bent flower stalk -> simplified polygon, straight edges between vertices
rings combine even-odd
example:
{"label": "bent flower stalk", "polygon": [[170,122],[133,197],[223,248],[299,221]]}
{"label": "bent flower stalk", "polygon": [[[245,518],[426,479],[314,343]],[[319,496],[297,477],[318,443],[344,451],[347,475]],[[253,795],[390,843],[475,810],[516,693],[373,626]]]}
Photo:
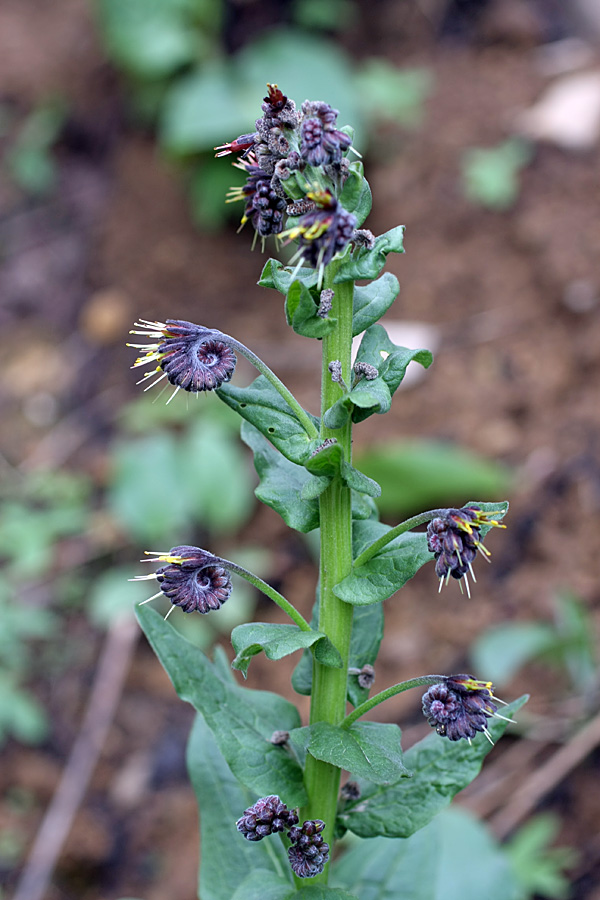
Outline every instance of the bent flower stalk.
{"label": "bent flower stalk", "polygon": [[[362,226],[371,208],[371,194],[350,128],[338,126],[338,111],[322,100],[305,100],[299,109],[275,84],[269,86],[254,128],[217,148],[217,156],[231,156],[247,178],[244,185],[230,190],[227,200],[244,202],[241,224],[250,224],[262,246],[273,236],[277,247],[297,244],[286,260],[268,259],[259,283],[285,295],[285,316],[295,333],[318,342],[322,351],[320,416],[308,412],[266,364],[234,336],[180,319],[139,319],[133,332],[146,391],[165,378],[176,392],[213,392],[244,419],[243,438],[252,451],[260,481],[257,496],[300,533],[320,530],[320,574],[311,622],[276,589],[234,562],[190,544],[147,554],[157,571],[134,579],[156,581],[160,590],[139,607],[139,621],[180,695],[195,706],[198,716],[189,742],[188,763],[200,806],[202,857],[199,892],[203,900],[316,898],[314,884],[321,900],[360,900],[370,861],[359,840],[385,834],[390,867],[389,896],[412,900],[401,885],[411,884],[411,834],[428,823],[469,781],[524,699],[500,708],[490,683],[468,675],[419,675],[371,694],[383,625],[382,606],[422,567],[431,563],[432,606],[439,604],[433,571],[441,586],[452,578],[467,586],[477,552],[490,560],[482,541],[491,527],[502,528],[508,503],[467,502],[462,507],[421,512],[393,527],[377,521],[378,485],[352,465],[352,426],[388,409],[410,362],[428,367],[433,360],[428,350],[395,346],[378,322],[399,293],[396,276],[381,272],[390,253],[404,253],[401,225],[378,237]],[[281,608],[287,622],[246,622],[232,630],[233,667],[245,676],[252,658],[262,652],[273,662],[298,651],[303,653],[291,682],[298,693],[310,696],[310,713],[304,724],[291,701],[267,691],[247,690],[226,671],[218,652],[212,662],[147,604],[161,598],[185,613],[216,614],[233,595],[231,574],[239,574]],[[411,750],[404,765],[399,726],[362,718],[397,693],[424,686],[423,715],[436,731]],[[239,353],[251,361],[260,375],[247,387],[231,384]],[[334,845],[348,830],[357,836],[352,851],[336,853],[336,889],[327,887]],[[469,878],[452,893],[471,898]],[[352,339],[362,333],[356,360],[351,359]],[[478,881],[479,897],[489,893]]]}

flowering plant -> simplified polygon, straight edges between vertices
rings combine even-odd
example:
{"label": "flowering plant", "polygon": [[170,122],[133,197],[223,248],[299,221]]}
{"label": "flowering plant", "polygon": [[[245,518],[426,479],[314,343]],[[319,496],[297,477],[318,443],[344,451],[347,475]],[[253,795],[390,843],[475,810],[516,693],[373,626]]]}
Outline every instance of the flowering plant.
{"label": "flowering plant", "polygon": [[[291,527],[305,533],[320,527],[320,578],[311,622],[274,588],[236,564],[195,546],[181,546],[148,555],[159,568],[140,578],[156,579],[161,595],[185,613],[216,613],[232,592],[230,573],[240,574],[279,606],[292,622],[279,624],[247,623],[233,629],[234,668],[245,676],[253,656],[263,651],[271,661],[302,650],[292,681],[295,691],[311,697],[310,722],[303,726],[296,706],[277,694],[246,689],[234,679],[222,651],[215,651],[212,663],[146,604],[139,609],[139,622],[181,696],[199,711],[189,744],[188,765],[201,810],[201,871],[198,891],[203,900],[311,898],[350,898],[418,897],[406,885],[398,887],[410,837],[426,826],[479,771],[483,759],[525,698],[507,706],[494,696],[491,684],[465,674],[421,675],[369,696],[383,630],[382,603],[432,560],[440,589],[451,577],[467,587],[477,553],[490,556],[482,541],[490,527],[501,527],[508,503],[468,502],[463,508],[429,510],[392,527],[379,522],[375,502],[381,488],[351,464],[352,426],[388,409],[411,360],[427,368],[433,360],[428,350],[396,347],[378,322],[399,293],[397,278],[382,271],[389,253],[403,253],[402,226],[376,237],[362,226],[371,208],[371,194],[360,159],[352,159],[352,129],[337,127],[337,112],[324,102],[304,102],[300,110],[275,86],[269,86],[255,130],[217,149],[220,155],[236,154],[236,165],[247,173],[247,183],[228,198],[245,202],[242,223],[250,222],[262,245],[269,235],[298,248],[288,265],[270,258],[258,283],[284,294],[286,320],[296,333],[323,343],[321,417],[308,413],[263,361],[237,340],[213,328],[178,320],[138,322],[134,333],[145,338],[136,366],[148,368],[141,380],[150,386],[166,378],[176,391],[212,391],[242,417],[242,438],[252,451],[260,482],[255,494]],[[398,725],[363,720],[363,715],[395,694],[423,685],[423,713],[436,732],[403,754]],[[239,353],[257,368],[260,375],[247,388],[230,384]],[[334,842],[350,832],[355,837],[350,850],[332,867]],[[397,874],[384,886],[377,858]],[[351,357],[352,338],[363,334],[355,362]],[[351,777],[340,790],[343,771]],[[476,896],[488,896],[480,882]]]}

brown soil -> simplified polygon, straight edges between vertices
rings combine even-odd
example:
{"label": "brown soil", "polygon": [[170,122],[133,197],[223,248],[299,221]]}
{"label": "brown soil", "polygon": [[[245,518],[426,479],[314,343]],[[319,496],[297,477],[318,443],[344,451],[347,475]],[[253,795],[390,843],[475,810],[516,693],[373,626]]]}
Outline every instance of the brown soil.
{"label": "brown soil", "polygon": [[[398,599],[386,603],[387,629],[377,671],[378,687],[424,671],[461,671],[469,643],[489,624],[520,619],[551,619],[556,591],[567,588],[579,596],[597,627],[600,613],[598,516],[600,512],[600,312],[598,150],[578,155],[541,145],[522,175],[518,202],[508,213],[489,212],[467,202],[460,189],[460,153],[469,146],[495,146],[507,137],[515,112],[533,103],[546,82],[535,66],[535,46],[571,23],[556,20],[553,3],[490,2],[476,24],[450,17],[443,26],[387,0],[345,39],[358,56],[385,55],[394,63],[428,65],[435,82],[422,127],[410,133],[391,128],[376,137],[367,165],[376,205],[368,226],[377,234],[401,221],[407,225],[406,254],[388,262],[403,286],[393,316],[437,326],[442,344],[428,376],[397,397],[390,415],[356,429],[356,446],[401,436],[446,439],[515,468],[516,480],[507,532],[491,534],[492,567],[479,566],[475,599],[467,601],[453,584],[439,597],[432,594],[432,572],[423,569]],[[134,316],[190,318],[236,334],[269,362],[310,410],[318,409],[318,348],[289,332],[283,320],[280,295],[255,286],[263,259],[250,251],[248,233],[199,234],[190,223],[183,184],[159,154],[152,139],[129,126],[122,86],[103,56],[85,0],[6,0],[0,11],[0,85],[17,122],[49,92],[66,97],[71,113],[57,152],[60,184],[48,199],[32,202],[6,178],[0,189],[2,255],[0,359],[6,376],[0,407],[5,422],[0,451],[7,462],[83,468],[103,484],[105,455],[119,401],[135,396],[123,336]],[[193,712],[180,703],[147,646],[139,645],[105,749],[60,860],[47,900],[116,900],[124,895],[191,900],[196,891],[197,815],[184,767],[184,743]],[[52,735],[41,748],[6,745],[0,781],[8,798],[0,805],[0,821],[23,845],[8,883],[13,884],[78,731],[102,640],[83,617],[69,617],[66,640],[75,646],[72,671],[33,686],[52,714]],[[572,878],[576,898],[600,899],[600,848],[595,835],[600,817],[595,750],[547,793],[542,806],[561,814],[561,839],[582,853]],[[274,550],[272,579],[308,614],[316,575],[303,543],[268,509],[257,509],[251,527]],[[508,690],[510,696],[531,691],[530,717],[547,716],[543,753],[550,756],[564,737],[565,680],[539,665],[528,667]],[[259,657],[251,664],[249,686],[286,688],[295,659],[273,664]],[[408,725],[409,743],[422,735],[415,698],[390,703],[384,713]],[[519,772],[516,789],[523,789],[538,760],[531,756]],[[472,807],[496,813],[474,791],[467,798]],[[277,617],[259,600],[259,618]],[[114,553],[119,535],[102,533]],[[47,403],[56,411],[50,424],[43,420]],[[583,284],[586,303],[572,302]],[[62,554],[86,555],[69,545]],[[438,32],[460,32],[440,41]],[[17,788],[30,799],[17,803]],[[528,742],[506,740],[508,749]]]}

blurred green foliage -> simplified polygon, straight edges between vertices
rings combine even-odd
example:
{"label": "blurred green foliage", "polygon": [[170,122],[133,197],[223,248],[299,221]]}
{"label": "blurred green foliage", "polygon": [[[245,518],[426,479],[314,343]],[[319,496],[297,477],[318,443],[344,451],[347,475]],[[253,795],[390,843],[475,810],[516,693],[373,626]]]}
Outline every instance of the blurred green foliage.
{"label": "blurred green foliage", "polygon": [[575,865],[578,857],[577,851],[570,847],[552,847],[560,828],[560,822],[557,816],[548,813],[535,816],[523,825],[504,846],[514,874],[520,886],[520,891],[516,900],[528,900],[533,897],[548,898],[552,900],[564,900],[571,895],[569,881],[564,872]]}
{"label": "blurred green foliage", "polygon": [[66,117],[66,104],[59,98],[49,98],[36,106],[19,125],[14,126],[15,136],[10,138],[12,116],[7,108],[4,114],[4,127],[0,123],[0,133],[9,132],[8,146],[4,155],[3,165],[14,182],[24,191],[33,195],[42,195],[47,193],[54,187],[56,180],[56,167],[52,151],[58,139]]}
{"label": "blurred green foliage", "polygon": [[511,138],[495,147],[489,148],[470,148],[464,152],[462,160],[462,177],[464,194],[475,204],[494,210],[503,211],[513,206],[519,196],[519,173],[531,161],[532,151],[530,144],[521,138]]}

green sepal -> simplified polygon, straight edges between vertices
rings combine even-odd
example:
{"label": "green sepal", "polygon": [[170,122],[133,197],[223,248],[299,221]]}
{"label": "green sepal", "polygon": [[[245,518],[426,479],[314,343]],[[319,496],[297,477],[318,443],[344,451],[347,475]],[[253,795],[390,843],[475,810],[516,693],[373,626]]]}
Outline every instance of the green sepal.
{"label": "green sepal", "polygon": [[334,668],[341,668],[342,662],[340,654],[326,635],[316,631],[303,631],[297,625],[253,622],[240,625],[234,628],[231,635],[231,640],[236,656],[231,664],[233,668],[242,672],[245,678],[252,657],[263,651],[269,660],[278,660],[299,650],[310,648],[315,658],[323,665]]}
{"label": "green sepal", "polygon": [[[463,507],[478,506],[482,511],[490,513],[498,513],[497,519],[501,521],[509,510],[509,501],[490,502],[478,501],[469,501],[463,504]],[[482,541],[494,526],[490,524],[483,523],[479,528]]]}
{"label": "green sepal", "polygon": [[490,900],[523,900],[523,889],[516,882],[508,855],[498,844],[483,824],[464,809],[454,807],[443,811],[423,829],[407,839],[374,838],[365,840],[349,839],[347,852],[337,861],[332,876],[332,882],[344,888],[348,887],[364,900]]}
{"label": "green sepal", "polygon": [[288,526],[302,533],[308,533],[319,526],[319,508],[318,499],[304,496],[305,489],[314,481],[313,476],[302,466],[296,465],[272,447],[260,431],[245,420],[241,427],[241,438],[252,451],[254,456],[254,463],[260,482],[255,491],[255,495],[261,502],[275,510],[282,518]]}
{"label": "green sepal", "polygon": [[[302,465],[309,454],[316,446],[283,398],[264,376],[260,375],[247,387],[243,388],[227,384],[215,391],[221,399],[244,419],[253,425],[290,461]],[[312,417],[314,423],[318,428],[318,419]]]}
{"label": "green sepal", "polygon": [[287,295],[292,283],[292,275],[294,275],[294,279],[299,281],[308,288],[316,287],[318,279],[318,272],[314,269],[307,267],[302,267],[296,271],[294,267],[286,266],[278,260],[271,258],[266,262],[257,285],[277,290],[284,295]]}
{"label": "green sepal", "polygon": [[259,868],[270,877],[288,880],[286,889],[290,890],[291,877],[288,860],[282,843],[278,841],[263,841],[258,846],[245,841],[234,825],[247,808],[255,802],[256,795],[240,784],[222,755],[211,731],[199,713],[194,721],[187,748],[187,764],[193,788],[202,813],[200,821],[200,846],[203,863],[199,875],[199,895],[205,900],[230,900],[240,885],[245,882],[249,869]]}
{"label": "green sepal", "polygon": [[[354,614],[349,655],[349,668],[361,670],[365,665],[373,665],[377,658],[384,631],[384,616],[382,604],[355,608]],[[292,685],[295,691],[302,695],[310,695],[312,690],[312,655],[308,652],[304,652],[292,675]],[[360,687],[357,674],[348,674],[347,698],[354,707],[367,700],[370,689]],[[319,608],[317,599],[314,605],[311,620],[311,627],[316,629],[318,625]]]}
{"label": "green sepal", "polygon": [[147,606],[137,607],[136,614],[149,642],[166,671],[180,697],[191,704],[202,714],[231,770],[244,786],[262,796],[276,793],[291,807],[303,805],[307,798],[303,783],[303,774],[298,764],[280,748],[271,743],[270,738],[275,730],[292,730],[300,725],[299,713],[293,705],[277,694],[241,688],[222,676],[218,668],[211,664],[201,650],[187,641],[159,614]]}
{"label": "green sepal", "polygon": [[370,478],[342,459],[340,472],[343,482],[350,488],[373,498],[378,498],[381,494],[381,488],[376,481]]}
{"label": "green sepal", "polygon": [[290,732],[289,742],[301,759],[305,751],[315,758],[350,772],[352,776],[365,778],[374,784],[386,784],[395,783],[399,778],[410,776],[410,772],[405,767],[400,743],[401,731],[397,725],[372,722],[356,722],[348,728],[344,728],[324,722],[320,722]]}
{"label": "green sepal", "polygon": [[364,247],[359,248],[344,258],[335,276],[334,283],[339,283],[366,279],[371,280],[377,278],[385,264],[387,255],[391,252],[404,253],[403,240],[404,226],[398,226],[375,238],[374,248],[369,250]]}
{"label": "green sepal", "polygon": [[331,333],[337,325],[337,318],[324,318],[317,315],[318,306],[308,288],[299,280],[295,280],[291,285],[287,293],[285,307],[286,319],[288,323],[297,334],[307,337],[320,339]]}
{"label": "green sepal", "polygon": [[[369,380],[363,377],[353,389],[338,400],[324,415],[324,424],[330,428],[337,428],[346,422],[348,412],[351,412],[353,421],[357,424],[375,413],[384,414],[390,410],[392,397],[404,378],[409,362],[416,361],[426,369],[432,364],[433,357],[429,350],[421,349],[413,350],[396,345],[390,340],[383,326],[376,324],[368,328],[365,332],[357,354],[356,362],[363,362],[375,367],[379,374],[375,379]],[[345,414],[341,408],[347,409]]]}
{"label": "green sepal", "polygon": [[344,209],[356,216],[357,220],[356,228],[360,228],[371,211],[372,203],[372,196],[369,184],[364,177],[364,166],[360,160],[355,160],[350,164],[347,177],[340,195],[339,200]]}
{"label": "green sepal", "polygon": [[361,333],[377,322],[391,306],[399,293],[400,287],[398,280],[392,273],[386,272],[376,280],[364,286],[355,285],[353,299],[353,314],[352,333],[353,337]]}
{"label": "green sepal", "polygon": [[[406,838],[425,826],[434,816],[448,805],[457,793],[471,783],[479,773],[484,759],[493,747],[484,734],[478,734],[470,744],[465,739],[454,742],[433,733],[404,753],[404,762],[414,773],[412,778],[399,780],[396,784],[385,787],[373,783],[361,785],[361,799],[347,804],[339,817],[342,825],[359,836],[368,838],[380,835],[389,838]],[[509,723],[495,718],[488,718],[488,729],[494,742],[501,738]],[[508,717],[522,707],[529,697],[525,695],[502,709],[502,715]]]}
{"label": "green sepal", "polygon": [[[434,558],[427,548],[427,538],[425,533],[416,534],[408,532],[401,535],[386,545],[380,554],[372,558],[361,566],[356,568],[332,589],[336,596],[345,602],[357,606],[362,606],[382,602],[390,597],[415,575],[422,566]],[[384,524],[370,520],[355,523],[353,531],[354,558],[368,546],[392,528]]]}

